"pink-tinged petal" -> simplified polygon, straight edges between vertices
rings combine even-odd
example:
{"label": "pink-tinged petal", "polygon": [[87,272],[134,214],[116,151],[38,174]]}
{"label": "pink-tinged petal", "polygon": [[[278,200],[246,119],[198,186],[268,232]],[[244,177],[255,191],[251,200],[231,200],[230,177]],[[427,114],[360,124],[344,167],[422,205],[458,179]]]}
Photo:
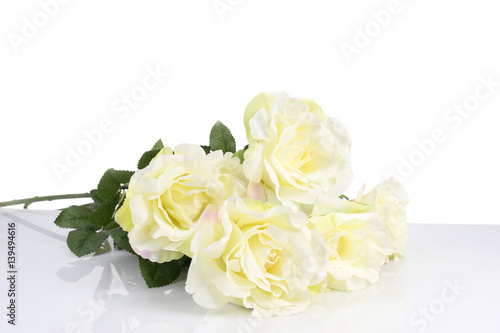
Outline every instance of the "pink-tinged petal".
{"label": "pink-tinged petal", "polygon": [[264,202],[266,201],[266,196],[264,186],[262,183],[256,183],[250,182],[247,189],[247,196],[252,199],[257,200]]}

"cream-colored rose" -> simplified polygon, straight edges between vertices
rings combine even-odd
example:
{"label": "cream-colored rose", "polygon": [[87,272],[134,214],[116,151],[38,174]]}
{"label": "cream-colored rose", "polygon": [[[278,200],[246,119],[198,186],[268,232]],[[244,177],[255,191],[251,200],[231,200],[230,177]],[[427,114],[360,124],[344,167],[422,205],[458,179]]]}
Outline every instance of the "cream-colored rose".
{"label": "cream-colored rose", "polygon": [[124,230],[128,232],[129,241],[134,251],[146,259],[156,262],[166,262],[180,258],[185,254],[191,257],[190,241],[195,230],[200,216],[208,205],[214,205],[221,206],[229,196],[246,196],[247,188],[247,181],[244,175],[238,158],[234,158],[231,153],[224,154],[219,150],[206,155],[201,146],[185,144],[175,147],[175,155],[170,148],[164,148],[146,168],[137,171],[131,178],[124,203],[115,216],[116,220]]}
{"label": "cream-colored rose", "polygon": [[376,212],[382,219],[384,224],[391,236],[391,247],[387,254],[396,258],[404,256],[404,251],[408,238],[408,232],[406,214],[406,206],[409,202],[408,195],[400,182],[393,178],[389,178],[376,186],[375,188],[365,195],[363,195],[363,188],[359,193],[356,201],[367,204],[372,206],[371,212]]}
{"label": "cream-colored rose", "polygon": [[319,233],[325,239],[329,252],[329,261],[327,271],[327,284],[330,289],[346,291],[363,289],[369,283],[374,283],[378,281],[380,268],[386,261],[386,253],[390,245],[390,238],[379,216],[375,213],[367,213],[372,206],[330,197],[322,196],[315,207],[308,226]]}
{"label": "cream-colored rose", "polygon": [[283,204],[296,209],[307,211],[306,206],[314,204],[319,194],[324,193],[334,196],[342,194],[349,186],[352,176],[350,160],[350,139],[344,126],[336,119],[326,116],[322,110],[314,101],[307,99],[294,99],[283,93],[268,94],[262,93],[255,97],[246,108],[244,118],[249,147],[245,153],[243,166],[245,174],[250,181],[256,183],[261,182],[265,185],[267,197],[270,202]]}
{"label": "cream-colored rose", "polygon": [[228,199],[223,207],[209,206],[200,218],[198,230],[191,243],[192,250],[194,254],[187,277],[186,290],[192,294],[196,303],[207,308],[218,308],[229,302],[253,309],[252,315],[258,317],[266,317],[274,315],[288,315],[301,311],[309,304],[311,295],[321,289],[325,281],[328,252],[323,239],[315,232],[308,229],[306,216],[302,213],[292,211],[289,207],[273,205],[254,200],[234,197]]}

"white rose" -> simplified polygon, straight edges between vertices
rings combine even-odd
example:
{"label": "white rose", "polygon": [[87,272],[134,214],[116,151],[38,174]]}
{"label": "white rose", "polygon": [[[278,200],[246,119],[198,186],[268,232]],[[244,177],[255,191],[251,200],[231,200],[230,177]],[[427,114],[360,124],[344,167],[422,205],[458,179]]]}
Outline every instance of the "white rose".
{"label": "white rose", "polygon": [[376,212],[381,218],[391,237],[391,247],[387,254],[396,258],[404,255],[404,249],[408,239],[408,232],[406,214],[406,206],[409,202],[408,195],[400,182],[393,178],[391,178],[382,182],[367,194],[363,196],[363,188],[360,192],[356,201],[367,204],[372,205],[371,212]]}
{"label": "white rose", "polygon": [[327,271],[327,283],[329,288],[346,291],[363,289],[369,283],[373,284],[378,281],[380,268],[386,261],[386,253],[390,245],[390,238],[379,216],[375,213],[367,213],[372,207],[351,201],[342,200],[338,198],[323,196],[313,210],[313,216],[309,217],[309,227],[317,232],[325,239],[329,252],[329,261]]}
{"label": "white rose", "polygon": [[209,206],[198,222],[200,226],[191,244],[194,255],[187,275],[186,289],[198,304],[207,308],[218,308],[229,302],[253,309],[252,315],[258,317],[266,317],[274,315],[287,315],[301,311],[309,304],[312,293],[324,285],[328,255],[325,243],[317,233],[308,229],[306,216],[300,212],[295,212],[284,206],[276,206],[249,199],[242,199],[234,197],[227,200],[225,205],[221,208]]}
{"label": "white rose", "polygon": [[328,117],[314,101],[307,99],[293,99],[284,93],[269,94],[263,93],[255,97],[246,108],[244,118],[249,147],[245,153],[243,166],[245,174],[251,182],[257,183],[262,181],[266,188],[267,197],[270,202],[283,204],[296,209],[306,210],[304,206],[314,204],[319,194],[324,193],[334,196],[342,194],[349,186],[352,176],[350,161],[350,140],[346,129],[338,120]]}
{"label": "white rose", "polygon": [[223,205],[225,199],[231,196],[246,196],[247,182],[238,158],[233,158],[231,153],[224,154],[219,150],[206,155],[201,146],[185,144],[175,147],[175,155],[170,148],[164,148],[146,168],[137,171],[131,178],[124,203],[117,213],[115,219],[128,234],[130,243],[135,252],[144,258],[156,262],[165,262],[178,259],[185,254],[191,257],[190,246],[190,241],[195,230],[200,216],[208,205]]}

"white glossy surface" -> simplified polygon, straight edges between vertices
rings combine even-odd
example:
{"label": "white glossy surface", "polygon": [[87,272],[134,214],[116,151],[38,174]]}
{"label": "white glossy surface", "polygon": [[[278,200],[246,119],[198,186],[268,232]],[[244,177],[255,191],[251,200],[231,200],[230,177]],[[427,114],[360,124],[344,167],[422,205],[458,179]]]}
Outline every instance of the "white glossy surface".
{"label": "white glossy surface", "polygon": [[[284,318],[254,319],[247,310],[231,305],[215,311],[200,308],[184,290],[182,279],[172,285],[157,289],[148,289],[142,280],[135,257],[122,251],[112,252],[90,258],[79,259],[68,250],[65,243],[66,230],[59,229],[52,223],[57,213],[50,211],[30,211],[0,210],[1,268],[6,275],[6,223],[14,219],[17,223],[18,297],[18,319],[15,327],[6,324],[6,279],[2,278],[0,293],[2,297],[1,332],[121,332],[147,333],[152,332],[344,332],[472,332],[480,330],[484,332],[500,332],[500,226],[430,225],[410,225],[410,237],[406,258],[383,266],[379,283],[362,291],[349,293],[332,292],[318,296],[304,313]],[[422,312],[430,308],[427,320]],[[456,289],[449,285],[458,284],[460,288]]]}

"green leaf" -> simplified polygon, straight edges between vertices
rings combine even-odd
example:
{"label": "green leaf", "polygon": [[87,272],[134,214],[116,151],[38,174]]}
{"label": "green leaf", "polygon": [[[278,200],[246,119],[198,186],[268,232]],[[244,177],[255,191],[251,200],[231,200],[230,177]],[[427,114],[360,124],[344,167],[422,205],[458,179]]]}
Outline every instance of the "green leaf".
{"label": "green leaf", "polygon": [[62,228],[83,229],[96,229],[88,220],[91,214],[92,214],[92,210],[86,207],[78,206],[70,206],[62,211],[57,217],[54,222],[58,226]]}
{"label": "green leaf", "polygon": [[115,194],[113,197],[107,200],[103,203],[90,215],[88,220],[97,227],[102,227],[108,224],[112,221],[115,210],[119,200],[119,195]]}
{"label": "green leaf", "polygon": [[106,231],[113,239],[114,242],[117,247],[133,254],[135,254],[129,242],[128,233],[125,231],[119,226],[115,228],[107,231]]}
{"label": "green leaf", "polygon": [[164,145],[161,139],[159,139],[153,146],[151,149],[152,150],[160,149],[164,148]]}
{"label": "green leaf", "polygon": [[244,149],[238,150],[235,154],[234,152],[234,157],[238,157],[240,159],[240,163],[243,163],[244,159],[244,154],[247,150],[248,149],[248,145],[243,148]]}
{"label": "green leaf", "polygon": [[234,152],[234,157],[238,157],[240,159],[240,163],[243,163],[244,159],[244,153],[248,150],[249,146],[248,143],[243,149],[239,150],[235,153]]}
{"label": "green leaf", "polygon": [[221,150],[224,152],[222,153],[230,152],[235,153],[236,149],[236,144],[235,140],[230,131],[222,122],[218,121],[213,127],[210,134],[210,148],[212,151]]}
{"label": "green leaf", "polygon": [[138,257],[141,273],[146,283],[149,288],[155,288],[164,286],[175,282],[180,275],[182,266],[175,261],[160,263],[152,262],[149,260]]}
{"label": "green leaf", "polygon": [[115,195],[120,188],[120,184],[124,184],[129,182],[131,177],[135,173],[132,171],[127,171],[111,169],[108,169],[104,174],[99,182],[98,186],[97,191],[98,196],[104,199],[109,199]]}
{"label": "green leaf", "polygon": [[203,149],[207,155],[210,153],[210,146],[205,145],[201,145],[201,149],[202,147]]}
{"label": "green leaf", "polygon": [[244,151],[242,150],[237,151],[234,155],[234,157],[238,157],[240,161],[240,163],[243,163],[244,159]]}
{"label": "green leaf", "polygon": [[162,149],[155,149],[148,151],[143,154],[140,159],[137,166],[139,170],[144,168],[147,166],[148,166],[152,159],[156,157],[157,155],[161,150]]}
{"label": "green leaf", "polygon": [[190,264],[192,259],[189,257],[185,255],[184,256],[177,260],[175,260],[178,264],[180,266],[183,268],[189,268]]}
{"label": "green leaf", "polygon": [[108,233],[97,233],[92,230],[74,230],[69,233],[67,239],[67,244],[69,248],[76,256],[81,257],[90,253],[95,252],[108,237]]}
{"label": "green leaf", "polygon": [[97,189],[94,189],[90,191],[90,193],[91,197],[96,204],[102,204],[105,200],[99,196]]}
{"label": "green leaf", "polygon": [[114,229],[120,226],[115,222],[117,221],[113,220],[108,223],[108,224],[103,227],[103,230],[107,231],[110,230]]}

